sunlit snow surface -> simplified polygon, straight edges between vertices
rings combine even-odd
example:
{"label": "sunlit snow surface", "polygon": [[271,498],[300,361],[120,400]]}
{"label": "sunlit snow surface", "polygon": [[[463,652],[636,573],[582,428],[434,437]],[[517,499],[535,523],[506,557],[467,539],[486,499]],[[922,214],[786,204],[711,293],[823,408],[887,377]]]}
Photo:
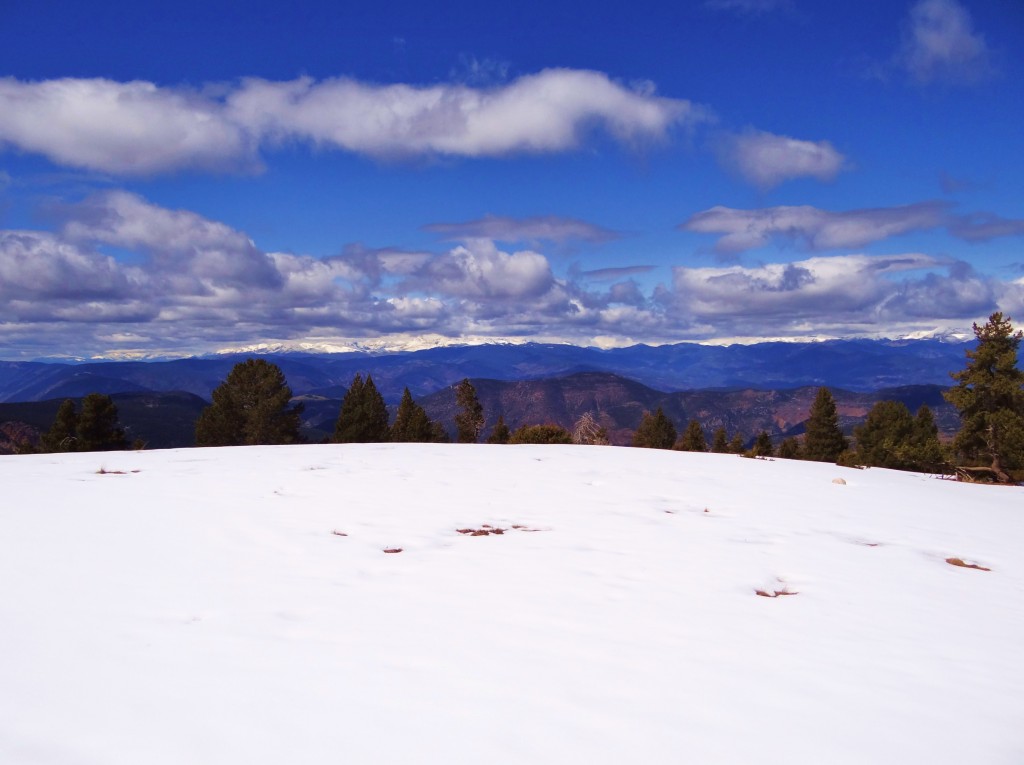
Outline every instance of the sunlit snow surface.
{"label": "sunlit snow surface", "polygon": [[[0,470],[0,762],[69,764],[312,763],[1021,763],[1024,755],[1024,489],[964,485],[908,473],[638,449],[434,445],[334,445],[2,457]],[[502,535],[459,534],[485,525],[507,529]],[[951,556],[992,570],[949,566]],[[768,599],[756,591],[797,593]]]}

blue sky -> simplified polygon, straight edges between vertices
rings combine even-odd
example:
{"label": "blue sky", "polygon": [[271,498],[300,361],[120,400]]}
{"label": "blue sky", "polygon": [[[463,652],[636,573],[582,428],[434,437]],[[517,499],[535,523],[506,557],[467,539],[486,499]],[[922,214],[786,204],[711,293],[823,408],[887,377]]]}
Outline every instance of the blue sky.
{"label": "blue sky", "polygon": [[0,353],[7,358],[204,352],[259,343],[407,344],[515,338],[603,345],[791,337],[895,336],[966,329],[996,309],[1024,318],[1024,61],[1024,6],[1012,0],[705,0],[671,3],[391,3],[381,10],[349,3],[302,3],[299,10],[268,2],[8,2],[0,2]]}

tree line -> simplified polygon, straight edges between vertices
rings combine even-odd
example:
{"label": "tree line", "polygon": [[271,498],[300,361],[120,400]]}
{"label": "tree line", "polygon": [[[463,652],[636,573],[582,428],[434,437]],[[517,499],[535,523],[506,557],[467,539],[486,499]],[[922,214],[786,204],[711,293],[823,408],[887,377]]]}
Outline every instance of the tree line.
{"label": "tree line", "polygon": [[[716,429],[709,442],[700,422],[691,419],[681,435],[661,408],[644,414],[631,442],[635,447],[742,454],[936,472],[951,464],[971,466],[1002,482],[1024,476],[1024,373],[1018,367],[1019,348],[1024,332],[1014,330],[1009,318],[996,311],[983,326],[973,325],[977,346],[967,351],[965,369],[951,374],[956,384],[942,395],[959,410],[961,426],[951,445],[942,445],[931,410],[923,405],[914,415],[899,401],[881,401],[874,405],[864,422],[853,429],[853,445],[840,428],[835,401],[828,388],[820,388],[812,405],[802,438],[788,437],[776,445],[765,430],[749,444],[742,434]],[[236,365],[212,395],[212,402],[202,413],[196,425],[196,445],[215,446],[300,443],[302,403],[292,405],[292,392],[280,368],[264,359],[250,359]],[[445,442],[451,439],[441,423],[430,419],[406,387],[393,422],[371,376],[356,374],[344,396],[330,441],[337,443],[409,442]],[[111,397],[96,393],[85,396],[80,413],[70,398],[62,403],[52,426],[34,450],[47,452],[121,450],[129,447]],[[486,442],[491,443],[608,444],[608,434],[588,411],[569,429],[553,424],[523,425],[513,432],[500,416]],[[486,419],[473,384],[466,378],[455,387],[456,411],[454,423],[458,443],[478,443]]]}

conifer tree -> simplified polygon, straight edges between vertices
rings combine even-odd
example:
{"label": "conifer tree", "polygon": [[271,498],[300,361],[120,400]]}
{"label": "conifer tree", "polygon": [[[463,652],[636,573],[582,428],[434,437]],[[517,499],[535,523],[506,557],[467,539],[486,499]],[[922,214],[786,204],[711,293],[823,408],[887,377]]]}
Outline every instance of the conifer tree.
{"label": "conifer tree", "polygon": [[729,442],[729,452],[735,454],[742,454],[745,450],[745,439],[741,433],[737,432]]}
{"label": "conifer tree", "polygon": [[333,439],[334,443],[375,443],[389,441],[389,436],[387,407],[369,374],[365,380],[357,373],[343,399],[336,425]]}
{"label": "conifer tree", "polygon": [[951,374],[958,384],[944,394],[946,399],[960,411],[961,427],[952,445],[959,456],[971,462],[987,462],[998,480],[1009,481],[1007,471],[1024,467],[1024,373],[1018,367],[1018,351],[1024,332],[1014,332],[1010,319],[995,311],[984,326],[972,325],[978,344],[974,349],[965,352],[968,360],[964,370]]}
{"label": "conifer tree", "polygon": [[915,416],[912,434],[912,441],[916,465],[913,469],[930,472],[938,472],[944,467],[945,459],[941,443],[938,436],[938,429],[930,408],[926,405],[922,404]]}
{"label": "conifer tree", "polygon": [[688,424],[686,429],[678,441],[674,444],[673,448],[680,451],[699,452],[707,452],[707,444],[703,428],[697,420],[691,419]]}
{"label": "conifer tree", "polygon": [[634,447],[648,448],[671,449],[675,443],[677,436],[676,430],[672,422],[664,413],[663,408],[659,407],[654,413],[645,412],[639,425],[633,436],[632,443]]}
{"label": "conifer tree", "polygon": [[861,464],[870,466],[907,469],[911,461],[912,439],[914,427],[914,420],[906,406],[899,401],[878,401],[869,412],[863,424],[854,428],[856,459]]}
{"label": "conifer tree", "polygon": [[81,412],[78,417],[76,432],[78,451],[99,451],[122,450],[128,447],[124,431],[119,424],[117,407],[108,395],[97,393],[90,393],[83,399]]}
{"label": "conifer tree", "polygon": [[198,446],[215,446],[285,444],[298,443],[301,439],[299,431],[303,406],[298,404],[289,408],[292,392],[281,369],[276,365],[262,359],[249,359],[235,365],[224,382],[212,392],[212,404],[204,409],[196,425],[196,442]]}
{"label": "conifer tree", "polygon": [[711,447],[711,453],[726,453],[730,451],[725,428],[724,427],[720,427],[715,430]]}
{"label": "conifer tree", "polygon": [[794,437],[788,437],[781,442],[778,452],[778,457],[786,459],[801,459],[801,451],[800,442]]}
{"label": "conifer tree", "polygon": [[390,441],[395,442],[412,442],[427,443],[433,440],[432,424],[423,407],[414,401],[408,388],[406,387],[399,405],[394,422],[390,430]]}
{"label": "conifer tree", "polygon": [[455,421],[457,432],[457,442],[462,443],[476,443],[484,424],[484,417],[483,408],[479,401],[475,388],[467,377],[456,386],[456,401],[459,411],[455,417]]}
{"label": "conifer tree", "polygon": [[839,427],[838,416],[834,399],[828,388],[820,387],[811,408],[809,417],[805,425],[804,454],[806,459],[814,461],[835,462],[841,453],[848,448],[848,444]]}
{"label": "conifer tree", "polygon": [[772,457],[774,454],[774,447],[770,436],[766,431],[762,430],[757,437],[751,452],[752,456]]}
{"label": "conifer tree", "polygon": [[56,415],[54,422],[49,430],[40,438],[40,450],[48,453],[77,451],[77,435],[78,417],[74,401],[70,399],[65,399],[60,406]]}
{"label": "conifer tree", "polygon": [[511,431],[500,414],[499,418],[487,440],[487,444],[508,444],[511,436]]}

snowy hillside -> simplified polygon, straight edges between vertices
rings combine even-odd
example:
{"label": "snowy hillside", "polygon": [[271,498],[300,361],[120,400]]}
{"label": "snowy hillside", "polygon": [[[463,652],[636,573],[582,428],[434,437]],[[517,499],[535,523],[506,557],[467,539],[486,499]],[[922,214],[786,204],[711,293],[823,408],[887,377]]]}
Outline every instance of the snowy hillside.
{"label": "snowy hillside", "polygon": [[[0,457],[0,762],[15,765],[237,763],[1007,763],[1024,763],[1024,489],[973,486],[884,470],[611,447],[349,445]],[[951,557],[989,570],[949,565]]]}

